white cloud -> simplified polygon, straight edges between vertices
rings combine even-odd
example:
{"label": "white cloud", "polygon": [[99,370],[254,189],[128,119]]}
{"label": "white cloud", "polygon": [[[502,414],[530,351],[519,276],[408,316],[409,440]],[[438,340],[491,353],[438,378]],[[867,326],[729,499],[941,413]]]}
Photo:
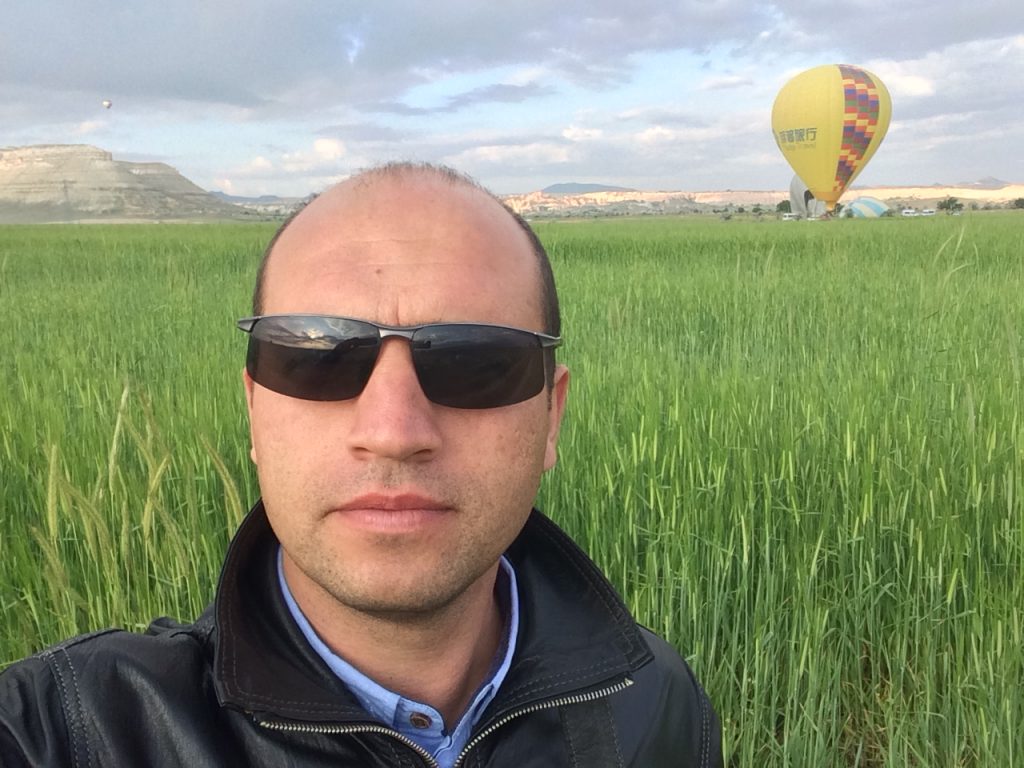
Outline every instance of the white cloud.
{"label": "white cloud", "polygon": [[366,158],[351,154],[343,141],[327,137],[318,137],[307,145],[299,148],[277,147],[265,147],[268,151],[230,167],[219,169],[210,175],[212,185],[233,194],[254,196],[264,194],[299,197],[320,191],[329,185],[346,177],[355,169],[370,164]]}
{"label": "white cloud", "polygon": [[729,89],[752,85],[754,82],[752,78],[746,76],[736,75],[722,75],[707,78],[698,85],[698,90],[705,90],[703,91]]}
{"label": "white cloud", "polygon": [[525,86],[535,83],[544,83],[553,81],[557,79],[557,75],[551,72],[549,68],[542,66],[526,66],[519,68],[515,71],[509,74],[506,79],[507,83],[511,85]]}
{"label": "white cloud", "polygon": [[771,137],[767,112],[739,112],[721,115],[712,122],[704,125],[669,127],[659,124],[628,135],[627,141],[635,141],[643,145],[664,145],[691,146],[698,143],[714,142],[720,144],[723,156],[734,156],[736,147],[748,146],[749,137],[757,137],[763,135],[770,143]]}
{"label": "white cloud", "polygon": [[936,91],[935,83],[932,79],[916,74],[907,74],[898,71],[898,67],[893,67],[884,75],[879,75],[893,98],[909,97],[914,98],[934,95]]}
{"label": "white cloud", "polygon": [[572,125],[562,131],[561,134],[565,139],[572,141],[584,141],[598,139],[603,136],[603,130],[595,128],[588,128]]}
{"label": "white cloud", "polygon": [[894,101],[894,113],[914,117],[924,114],[945,114],[978,110],[1013,109],[1017,120],[1024,119],[1024,105],[1020,98],[1019,72],[1024,72],[1024,35],[967,42],[932,51],[920,57],[900,60],[885,59],[869,62],[868,68],[877,73],[889,89]]}
{"label": "white cloud", "polygon": [[319,138],[314,141],[313,148],[314,154],[319,158],[326,161],[330,161],[340,159],[346,155],[345,145],[339,140],[327,138]]}
{"label": "white cloud", "polygon": [[541,143],[531,143],[524,145],[484,145],[462,151],[449,157],[452,165],[456,167],[486,165],[504,165],[525,164],[530,165],[567,163],[570,159],[569,150],[564,146]]}
{"label": "white cloud", "polygon": [[74,135],[81,136],[95,133],[105,127],[105,123],[102,121],[96,121],[88,120],[79,123],[73,130]]}
{"label": "white cloud", "polygon": [[666,128],[662,126],[654,126],[637,133],[635,136],[636,141],[642,144],[662,144],[674,142],[678,139],[680,132]]}
{"label": "white cloud", "polygon": [[257,175],[263,172],[273,170],[274,166],[270,160],[263,156],[256,156],[250,160],[247,164],[240,169],[242,173],[249,173]]}

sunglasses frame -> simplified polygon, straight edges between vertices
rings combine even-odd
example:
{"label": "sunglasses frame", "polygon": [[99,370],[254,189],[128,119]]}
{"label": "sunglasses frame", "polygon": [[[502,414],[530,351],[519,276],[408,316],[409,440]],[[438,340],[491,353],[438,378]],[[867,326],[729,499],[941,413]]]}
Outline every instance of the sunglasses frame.
{"label": "sunglasses frame", "polygon": [[[549,365],[553,364],[552,351],[563,343],[562,336],[554,336],[540,332],[499,324],[476,322],[434,322],[408,326],[398,326],[383,324],[360,318],[345,316],[304,313],[281,313],[276,314],[250,316],[237,320],[237,327],[244,332],[250,334],[251,342],[256,339],[252,335],[259,321],[287,318],[300,320],[306,318],[322,321],[338,320],[352,322],[373,327],[378,335],[378,343],[382,346],[385,339],[392,337],[401,337],[412,344],[414,335],[420,330],[441,327],[491,328],[525,334],[537,340],[541,352],[544,356],[543,364],[546,378],[550,382]],[[472,407],[470,406],[452,406],[456,407]]]}
{"label": "sunglasses frame", "polygon": [[242,318],[237,321],[237,327],[244,332],[251,334],[259,320],[286,318],[313,318],[323,320],[342,320],[362,323],[376,328],[382,342],[386,338],[396,336],[411,341],[415,332],[427,328],[442,326],[461,326],[495,328],[528,334],[537,338],[542,349],[555,349],[563,343],[562,337],[510,326],[490,323],[461,321],[457,322],[435,322],[409,326],[396,326],[379,323],[365,319],[342,316],[307,313],[278,313],[280,314],[260,315]]}

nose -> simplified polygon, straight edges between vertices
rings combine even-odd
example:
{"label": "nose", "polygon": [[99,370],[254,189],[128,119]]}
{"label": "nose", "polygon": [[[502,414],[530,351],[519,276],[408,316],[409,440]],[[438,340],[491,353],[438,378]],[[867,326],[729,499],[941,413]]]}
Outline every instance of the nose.
{"label": "nose", "polygon": [[350,448],[355,454],[367,458],[373,456],[395,460],[429,460],[441,446],[441,436],[436,420],[436,406],[427,399],[420,386],[413,365],[408,341],[397,338],[384,339],[378,359],[368,382],[354,404],[354,418],[349,435]]}

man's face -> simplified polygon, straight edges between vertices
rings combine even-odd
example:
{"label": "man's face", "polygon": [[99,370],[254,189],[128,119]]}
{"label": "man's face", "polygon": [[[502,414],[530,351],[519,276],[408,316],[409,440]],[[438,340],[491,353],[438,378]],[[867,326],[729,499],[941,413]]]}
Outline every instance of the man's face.
{"label": "man's face", "polygon": [[[261,387],[245,376],[254,459],[269,520],[282,545],[289,584],[300,602],[339,605],[368,613],[423,613],[448,605],[473,586],[492,584],[497,560],[521,529],[530,510],[543,472],[552,466],[568,378],[559,367],[550,404],[547,390],[525,402],[486,410],[460,410],[430,403],[419,387],[406,340],[386,338],[370,380],[358,398],[337,402],[314,402],[287,397]],[[294,220],[278,241],[266,273],[263,314],[304,313],[342,315],[392,325],[411,325],[439,321],[479,321],[542,331],[538,268],[526,236],[500,206],[479,192],[421,175],[336,188],[323,195]]]}

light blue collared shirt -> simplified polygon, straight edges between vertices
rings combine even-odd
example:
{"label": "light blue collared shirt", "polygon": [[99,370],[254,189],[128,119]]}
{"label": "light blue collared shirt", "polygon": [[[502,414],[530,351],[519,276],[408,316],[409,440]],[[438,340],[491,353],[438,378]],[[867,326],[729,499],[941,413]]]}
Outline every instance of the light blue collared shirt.
{"label": "light blue collared shirt", "polygon": [[502,555],[498,579],[501,601],[506,610],[504,636],[492,666],[492,675],[480,687],[467,709],[453,729],[445,729],[442,715],[433,707],[404,697],[379,685],[333,652],[317,634],[295,601],[284,576],[282,552],[279,547],[277,563],[279,581],[283,597],[296,623],[311,646],[330,668],[352,692],[371,716],[392,728],[430,752],[442,768],[451,768],[468,741],[472,729],[495,696],[509,669],[514,654],[519,622],[519,600],[515,573],[510,562]]}

